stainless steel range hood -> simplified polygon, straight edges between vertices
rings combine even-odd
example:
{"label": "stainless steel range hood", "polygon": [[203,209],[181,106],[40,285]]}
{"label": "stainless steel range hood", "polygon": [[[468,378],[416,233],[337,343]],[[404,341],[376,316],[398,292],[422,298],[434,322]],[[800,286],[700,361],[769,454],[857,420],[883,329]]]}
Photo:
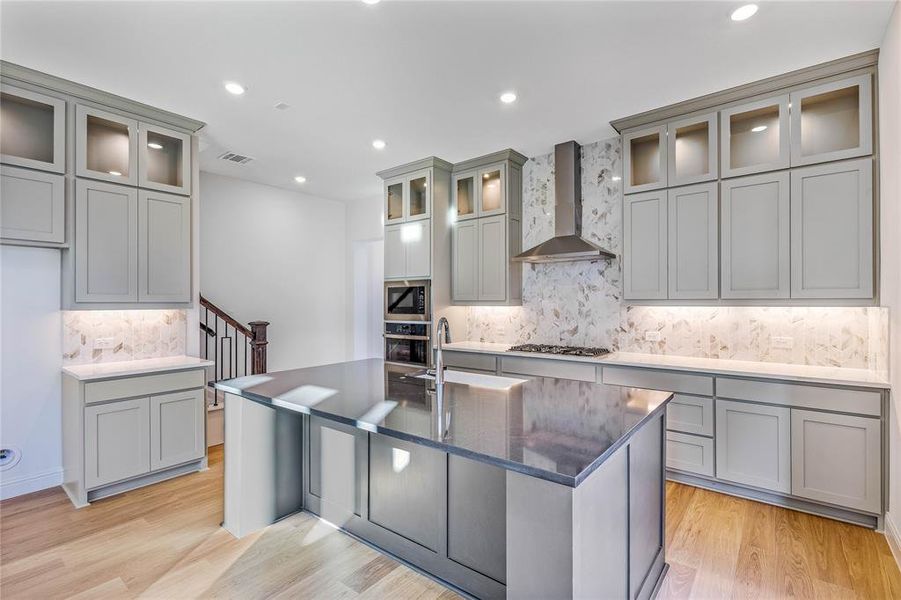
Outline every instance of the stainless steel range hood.
{"label": "stainless steel range hood", "polygon": [[538,263],[615,259],[616,255],[581,237],[582,227],[581,168],[580,146],[574,140],[555,145],[555,236],[548,240],[516,256],[511,260],[523,262]]}

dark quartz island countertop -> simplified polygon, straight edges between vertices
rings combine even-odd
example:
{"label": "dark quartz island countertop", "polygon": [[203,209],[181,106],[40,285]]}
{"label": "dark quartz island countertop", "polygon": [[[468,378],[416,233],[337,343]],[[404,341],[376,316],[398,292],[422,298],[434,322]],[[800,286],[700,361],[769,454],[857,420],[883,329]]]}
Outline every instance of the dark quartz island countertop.
{"label": "dark quartz island countertop", "polygon": [[663,410],[671,393],[546,377],[524,377],[507,388],[489,387],[447,382],[439,392],[433,381],[415,377],[416,370],[387,364],[379,358],[241,377],[216,383],[215,388],[265,405],[328,419],[366,430],[428,446],[571,487],[576,487],[645,424]]}

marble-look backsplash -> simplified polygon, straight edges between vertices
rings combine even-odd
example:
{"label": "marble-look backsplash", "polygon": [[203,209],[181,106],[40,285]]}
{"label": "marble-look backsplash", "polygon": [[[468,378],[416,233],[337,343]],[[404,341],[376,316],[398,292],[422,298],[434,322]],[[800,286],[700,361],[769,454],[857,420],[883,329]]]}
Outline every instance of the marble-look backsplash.
{"label": "marble-look backsplash", "polygon": [[[793,307],[657,306],[625,306],[622,301],[621,260],[523,265],[523,307],[471,307],[466,309],[467,340],[512,343],[536,342],[605,347],[619,351],[869,369],[886,370],[888,354],[888,309],[879,307]],[[582,146],[583,236],[621,257],[622,155],[619,137]],[[523,248],[529,248],[554,235],[554,156],[550,154],[529,159],[523,167]],[[775,337],[793,337],[791,349],[778,347]],[[646,341],[648,331],[660,333],[660,341]]]}
{"label": "marble-look backsplash", "polygon": [[[120,361],[147,358],[155,358],[185,354],[186,338],[186,315],[184,310],[105,310],[101,311],[63,311],[63,365]],[[95,341],[99,338],[113,338],[112,348],[95,349]]]}

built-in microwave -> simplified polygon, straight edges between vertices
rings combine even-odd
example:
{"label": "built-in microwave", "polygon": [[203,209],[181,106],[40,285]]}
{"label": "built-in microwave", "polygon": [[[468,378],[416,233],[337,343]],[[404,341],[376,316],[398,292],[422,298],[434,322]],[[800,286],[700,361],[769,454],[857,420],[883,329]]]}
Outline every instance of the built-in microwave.
{"label": "built-in microwave", "polygon": [[385,321],[430,321],[430,282],[426,280],[417,280],[415,281],[390,281],[385,283],[384,291]]}
{"label": "built-in microwave", "polygon": [[385,324],[385,361],[389,363],[420,367],[424,368],[430,366],[431,352],[429,325],[425,323],[410,323],[389,322]]}

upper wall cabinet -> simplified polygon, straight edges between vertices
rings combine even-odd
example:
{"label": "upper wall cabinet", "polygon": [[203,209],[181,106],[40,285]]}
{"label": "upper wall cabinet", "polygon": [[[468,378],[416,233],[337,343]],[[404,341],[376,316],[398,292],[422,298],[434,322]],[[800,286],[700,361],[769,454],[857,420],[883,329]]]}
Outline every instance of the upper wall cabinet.
{"label": "upper wall cabinet", "polygon": [[11,244],[25,242],[49,246],[63,244],[65,240],[65,175],[2,165],[0,169],[0,238]]}
{"label": "upper wall cabinet", "polygon": [[790,156],[789,96],[787,94],[772,98],[724,109],[721,113],[721,175],[725,178],[787,168],[789,164]]}
{"label": "upper wall cabinet", "polygon": [[138,184],[138,121],[83,105],[78,105],[76,112],[76,175],[133,186]]}
{"label": "upper wall cabinet", "polygon": [[388,225],[429,218],[431,214],[431,174],[429,170],[423,170],[415,173],[390,179],[384,182],[384,196],[385,224]]}
{"label": "upper wall cabinet", "polygon": [[476,180],[479,176],[476,170],[468,172],[453,175],[452,198],[452,205],[457,221],[476,218],[478,214],[476,199]]}
{"label": "upper wall cabinet", "polygon": [[624,246],[623,259],[624,281],[624,299],[667,299],[667,240],[668,228],[667,191],[659,190],[624,197]]}
{"label": "upper wall cabinet", "polygon": [[502,163],[454,175],[452,191],[452,205],[456,220],[460,220],[504,214],[507,210],[507,188],[506,165]]}
{"label": "upper wall cabinet", "polygon": [[66,104],[64,100],[12,86],[2,85],[0,89],[0,163],[59,173],[65,172],[65,132]]}
{"label": "upper wall cabinet", "polygon": [[705,299],[716,298],[718,294],[718,200],[716,183],[706,183],[668,190],[668,299]]}
{"label": "upper wall cabinet", "polygon": [[871,82],[871,76],[867,74],[853,78],[832,82],[791,93],[791,165],[798,166],[857,157],[872,154],[872,132],[873,128]]}
{"label": "upper wall cabinet", "polygon": [[624,160],[624,193],[628,194],[663,188],[667,186],[667,157],[666,124],[625,134],[623,138]]}
{"label": "upper wall cabinet", "polygon": [[191,156],[191,136],[168,129],[144,123],[139,123],[139,137],[138,186],[145,188],[185,195],[190,194]]}
{"label": "upper wall cabinet", "polygon": [[718,175],[717,144],[717,113],[710,114],[678,120],[667,124],[667,185],[670,187],[714,180]]}

